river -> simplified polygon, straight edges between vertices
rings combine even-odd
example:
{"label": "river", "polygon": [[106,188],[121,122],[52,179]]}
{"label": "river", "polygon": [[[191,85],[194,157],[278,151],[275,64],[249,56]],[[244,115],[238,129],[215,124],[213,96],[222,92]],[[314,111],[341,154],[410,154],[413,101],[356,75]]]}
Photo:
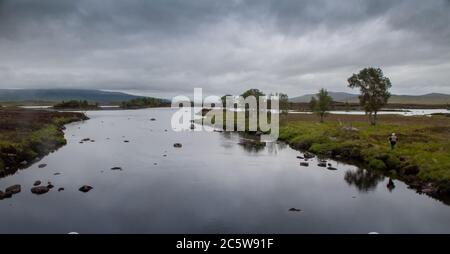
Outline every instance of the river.
{"label": "river", "polygon": [[[350,165],[329,161],[338,170],[332,171],[316,166],[317,162],[311,159],[309,167],[300,167],[297,157],[300,153],[281,143],[271,143],[262,148],[254,149],[239,145],[240,136],[233,133],[201,132],[175,132],[171,130],[170,120],[174,111],[170,109],[144,109],[136,110],[88,111],[89,120],[68,125],[65,133],[68,144],[45,158],[40,162],[11,176],[0,179],[0,190],[17,183],[22,185],[22,192],[0,202],[0,233],[227,233],[357,233],[366,234],[370,232],[387,233],[450,233],[450,207],[427,196],[418,194],[399,181],[394,181],[396,187],[390,190],[386,187],[389,179]],[[38,196],[31,193],[30,189],[36,180],[51,181],[55,188],[46,194]],[[77,190],[83,185],[90,185],[94,188],[86,194]],[[183,148],[174,148],[173,143],[183,143]],[[79,143],[85,137],[96,141]],[[46,163],[48,167],[38,168],[39,163]],[[110,169],[115,166],[122,167],[122,171]],[[302,210],[292,212],[291,207]],[[58,193],[60,187],[66,189]]]}

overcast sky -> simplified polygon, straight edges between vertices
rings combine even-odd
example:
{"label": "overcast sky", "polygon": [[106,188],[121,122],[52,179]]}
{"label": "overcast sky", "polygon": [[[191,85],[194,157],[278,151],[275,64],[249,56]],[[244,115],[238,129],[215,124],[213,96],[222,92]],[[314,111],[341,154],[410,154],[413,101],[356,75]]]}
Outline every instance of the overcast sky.
{"label": "overcast sky", "polygon": [[323,0],[255,0],[251,1],[239,0],[132,0],[122,1],[92,0],[69,1],[53,0],[0,0],[0,88],[88,88],[129,91],[148,95],[169,96],[180,94],[193,94],[193,87],[202,87],[207,94],[237,94],[248,88],[256,87],[266,92],[284,92],[292,96],[315,92],[322,87],[332,91],[352,91],[347,88],[347,77],[365,67],[372,66],[382,68],[393,84],[392,93],[417,94],[436,92],[450,93],[450,0],[407,0],[403,1],[387,0]]}

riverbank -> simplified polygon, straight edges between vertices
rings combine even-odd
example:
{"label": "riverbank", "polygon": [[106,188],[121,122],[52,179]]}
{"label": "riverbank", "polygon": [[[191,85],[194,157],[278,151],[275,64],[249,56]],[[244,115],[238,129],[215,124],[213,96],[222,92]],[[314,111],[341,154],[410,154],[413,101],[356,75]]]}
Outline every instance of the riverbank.
{"label": "riverbank", "polygon": [[[320,123],[317,115],[311,114],[289,114],[280,116],[280,131],[279,140],[287,143],[294,149],[304,152],[308,152],[323,157],[358,165],[369,170],[374,170],[394,179],[401,180],[417,191],[434,197],[450,205],[450,118],[446,115],[403,116],[399,115],[379,115],[379,121],[376,127],[369,124],[367,116],[361,115],[335,114],[329,114],[324,123]],[[395,150],[391,150],[387,139],[391,133],[396,133],[399,138],[399,142]],[[210,110],[204,109],[200,114],[204,115]]]}
{"label": "riverbank", "polygon": [[38,161],[44,156],[66,144],[64,136],[64,125],[69,123],[88,119],[84,114],[71,112],[60,112],[14,108],[0,108],[0,177],[7,175],[12,174],[21,168],[25,168]]}
{"label": "riverbank", "polygon": [[[367,121],[367,116],[349,115],[330,115],[326,118],[325,123],[319,123],[317,116],[313,115],[290,114],[280,118],[280,135],[279,140],[287,142],[294,149],[311,152],[320,156],[330,157],[339,160],[355,162],[368,169],[380,171],[393,178],[401,180],[408,184],[411,188],[449,203],[450,191],[450,118],[443,116],[414,116],[380,115],[378,126],[371,126]],[[388,143],[388,136],[394,132],[399,138],[399,143],[395,149],[391,150]]]}

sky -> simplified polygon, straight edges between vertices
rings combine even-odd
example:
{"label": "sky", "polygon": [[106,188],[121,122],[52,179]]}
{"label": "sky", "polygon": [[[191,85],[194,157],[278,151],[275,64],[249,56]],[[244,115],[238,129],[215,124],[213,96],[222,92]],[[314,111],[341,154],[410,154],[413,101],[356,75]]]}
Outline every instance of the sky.
{"label": "sky", "polygon": [[78,88],[126,91],[137,94],[160,96],[191,95],[194,87],[202,88],[205,94],[239,94],[248,88],[258,88],[265,92],[284,92],[291,97],[316,92],[322,87],[332,91],[352,92],[347,86],[347,78],[365,67],[380,67],[392,83],[392,94],[422,94],[434,92],[450,93],[450,0],[192,0],[116,0],[86,0],[72,1],[50,0],[0,0],[0,88]]}

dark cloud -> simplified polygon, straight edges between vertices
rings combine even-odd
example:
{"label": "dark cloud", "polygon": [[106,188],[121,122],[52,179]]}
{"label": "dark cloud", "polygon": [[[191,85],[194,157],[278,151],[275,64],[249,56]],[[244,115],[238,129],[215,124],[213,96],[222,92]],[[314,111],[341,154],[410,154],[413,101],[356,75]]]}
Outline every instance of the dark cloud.
{"label": "dark cloud", "polygon": [[341,91],[346,90],[346,78],[363,67],[372,66],[382,67],[393,82],[393,91],[399,93],[414,93],[437,92],[449,92],[448,75],[450,68],[450,2],[442,0],[429,1],[413,0],[350,0],[344,1],[326,0],[215,0],[138,0],[118,1],[96,0],[65,1],[55,0],[0,0],[0,88],[72,87],[129,90],[165,95],[191,92],[194,87],[202,87],[209,93],[239,92],[246,88],[257,86],[268,92],[282,91],[294,95],[315,91],[321,87]]}

